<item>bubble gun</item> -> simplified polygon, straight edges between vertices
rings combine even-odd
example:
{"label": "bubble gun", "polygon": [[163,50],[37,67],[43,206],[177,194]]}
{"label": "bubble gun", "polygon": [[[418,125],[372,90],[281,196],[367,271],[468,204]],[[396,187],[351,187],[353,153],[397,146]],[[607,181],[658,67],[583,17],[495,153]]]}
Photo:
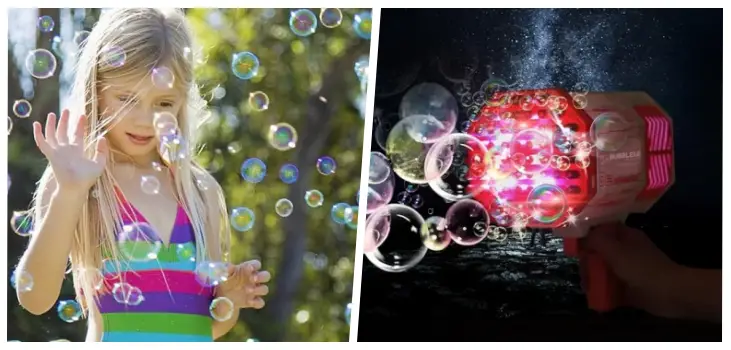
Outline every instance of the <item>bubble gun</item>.
{"label": "bubble gun", "polygon": [[492,94],[466,131],[482,141],[488,148],[486,173],[479,184],[484,189],[473,196],[488,209],[491,221],[501,226],[551,228],[556,236],[564,237],[564,255],[578,258],[587,272],[583,277],[589,309],[605,313],[622,305],[622,286],[599,255],[582,250],[578,243],[579,239],[586,236],[592,227],[611,222],[624,222],[630,213],[645,213],[656,203],[675,181],[672,119],[648,94],[642,92],[570,93],[562,89],[503,91]]}

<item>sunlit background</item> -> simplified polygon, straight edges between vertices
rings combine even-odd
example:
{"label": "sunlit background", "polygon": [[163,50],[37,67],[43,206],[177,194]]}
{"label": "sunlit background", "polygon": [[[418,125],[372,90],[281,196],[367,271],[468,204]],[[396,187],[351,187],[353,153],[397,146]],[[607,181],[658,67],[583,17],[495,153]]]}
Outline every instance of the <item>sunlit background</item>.
{"label": "sunlit background", "polygon": [[[220,341],[348,341],[357,215],[357,200],[362,150],[364,102],[368,68],[370,9],[187,9],[186,13],[200,46],[191,49],[197,60],[196,76],[212,116],[202,127],[204,148],[197,157],[222,185],[233,219],[231,261],[259,259],[273,276],[266,307],[261,311],[244,310],[236,327]],[[9,207],[8,270],[10,277],[28,242],[30,228],[22,220],[46,161],[33,144],[31,122],[44,120],[47,114],[62,109],[74,74],[75,56],[86,32],[92,29],[103,9],[13,9],[9,10],[8,153],[8,199]],[[55,308],[37,317],[21,309],[13,292],[8,294],[8,339],[22,341],[84,341],[87,321],[62,315]],[[41,49],[51,52],[57,66],[42,77],[26,68],[28,56]],[[236,71],[234,61],[250,54],[258,59],[259,67],[250,78]],[[59,305],[75,298],[70,273],[62,288]],[[10,289],[18,285],[8,281]]]}

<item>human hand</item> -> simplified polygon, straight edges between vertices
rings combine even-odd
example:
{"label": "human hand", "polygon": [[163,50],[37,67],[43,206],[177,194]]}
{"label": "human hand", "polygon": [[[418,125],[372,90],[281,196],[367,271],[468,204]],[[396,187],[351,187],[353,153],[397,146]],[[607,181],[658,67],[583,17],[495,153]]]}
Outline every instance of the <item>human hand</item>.
{"label": "human hand", "polygon": [[260,271],[261,267],[261,263],[257,260],[252,260],[236,265],[229,265],[228,272],[229,276],[226,282],[222,283],[218,288],[218,296],[228,298],[234,304],[235,308],[251,308],[260,309],[264,307],[265,303],[262,297],[268,294],[268,287],[265,283],[269,282],[271,278],[270,272],[264,271]]}
{"label": "human hand", "polygon": [[[602,257],[610,269],[623,285],[621,298],[628,306],[637,307],[657,316],[670,317],[680,317],[682,303],[673,286],[675,281],[681,273],[682,267],[674,262],[658,248],[651,241],[641,230],[628,227],[620,223],[603,225],[593,228],[581,242],[583,250],[587,253],[595,253]],[[586,279],[586,268],[582,265],[582,280]]]}
{"label": "human hand", "polygon": [[82,115],[73,130],[73,134],[69,135],[70,128],[69,123],[70,116],[68,110],[63,110],[57,126],[55,113],[50,113],[46,122],[44,135],[42,131],[42,125],[38,122],[33,123],[34,138],[38,148],[48,160],[53,170],[54,176],[61,190],[69,189],[75,191],[88,191],[99,177],[104,169],[108,158],[109,150],[106,139],[102,137],[96,142],[94,157],[89,157],[85,154],[84,141],[87,117]]}

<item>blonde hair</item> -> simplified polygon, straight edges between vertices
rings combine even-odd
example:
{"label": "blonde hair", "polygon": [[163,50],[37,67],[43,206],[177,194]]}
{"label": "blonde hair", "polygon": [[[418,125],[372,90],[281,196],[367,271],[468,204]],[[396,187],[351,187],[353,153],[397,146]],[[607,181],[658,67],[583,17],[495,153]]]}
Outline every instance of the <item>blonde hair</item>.
{"label": "blonde hair", "polygon": [[[70,108],[72,119],[84,114],[88,116],[88,126],[84,142],[89,157],[94,153],[94,144],[125,111],[121,111],[110,117],[102,117],[98,101],[104,80],[126,77],[150,79],[153,68],[165,67],[171,70],[175,77],[174,88],[185,92],[184,106],[177,117],[179,130],[184,140],[184,157],[173,157],[168,165],[174,174],[173,179],[178,200],[190,219],[196,240],[196,262],[225,259],[230,247],[225,200],[219,190],[216,217],[209,215],[203,190],[197,186],[207,175],[206,171],[192,159],[196,149],[198,121],[205,113],[206,105],[193,78],[192,35],[182,11],[172,9],[125,8],[109,10],[102,15],[80,50],[72,87]],[[76,294],[86,313],[96,300],[99,269],[102,269],[102,252],[110,253],[119,273],[120,257],[115,235],[122,226],[122,218],[111,170],[113,159],[109,161],[82,210],[75,232],[70,257]],[[38,223],[42,210],[39,196],[52,178],[52,169],[48,166],[39,182],[32,209]],[[212,232],[212,218],[219,220],[220,232]],[[119,63],[119,57],[109,57],[122,52],[126,57],[122,65],[109,63]]]}

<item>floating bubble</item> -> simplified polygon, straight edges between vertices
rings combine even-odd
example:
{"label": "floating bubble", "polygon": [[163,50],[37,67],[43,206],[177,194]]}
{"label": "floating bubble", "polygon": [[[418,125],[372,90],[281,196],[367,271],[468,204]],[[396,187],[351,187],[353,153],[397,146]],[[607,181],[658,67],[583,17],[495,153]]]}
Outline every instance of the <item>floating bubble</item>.
{"label": "floating bubble", "polygon": [[12,131],[13,127],[13,122],[12,120],[8,115],[7,120],[8,135],[10,135]]}
{"label": "floating bubble", "polygon": [[188,156],[188,149],[184,139],[180,136],[179,133],[167,139],[164,139],[160,142],[159,153],[163,161],[167,164],[172,164],[178,161],[185,160]]}
{"label": "floating bubble", "polygon": [[572,99],[573,104],[576,109],[585,109],[588,104],[588,100],[586,96],[584,95],[574,95]]}
{"label": "floating bubble", "polygon": [[357,206],[351,206],[350,211],[351,209],[351,213],[350,215],[346,217],[346,224],[349,228],[353,229],[357,229],[358,221],[358,217],[359,207]]}
{"label": "floating bubble", "polygon": [[297,167],[293,164],[286,164],[281,167],[279,174],[281,180],[286,184],[292,184],[297,181],[299,172]]}
{"label": "floating bubble", "polygon": [[296,145],[297,139],[298,137],[296,129],[291,125],[287,123],[278,123],[270,126],[269,131],[267,137],[269,142],[272,147],[280,151],[285,151],[294,148]]}
{"label": "floating bubble", "polygon": [[260,64],[258,57],[254,54],[250,52],[239,52],[233,56],[231,67],[233,74],[240,79],[245,80],[249,80],[257,75]]}
{"label": "floating bubble", "polygon": [[11,286],[19,292],[29,292],[33,289],[34,285],[34,280],[32,276],[26,271],[20,270],[16,268],[13,273],[10,280]]}
{"label": "floating bubble", "polygon": [[323,175],[331,175],[335,173],[337,165],[334,159],[328,156],[323,156],[318,158],[317,162],[316,167],[319,173]]}
{"label": "floating bubble", "polygon": [[488,234],[487,237],[488,239],[500,242],[507,240],[508,236],[508,232],[506,228],[498,226],[490,226],[486,228],[485,227],[484,223],[476,223],[476,230],[487,230]]}
{"label": "floating bubble", "polygon": [[141,176],[141,189],[143,193],[150,195],[156,195],[160,193],[160,187],[161,185],[157,177],[153,176]]}
{"label": "floating bubble", "polygon": [[526,129],[516,134],[510,142],[511,161],[515,169],[525,174],[535,174],[541,172],[550,166],[551,155],[553,154],[553,141],[550,135],[546,132],[535,129]]}
{"label": "floating bubble", "polygon": [[72,323],[77,321],[81,319],[82,315],[82,309],[78,302],[74,300],[63,300],[58,302],[57,309],[57,313],[60,319],[68,323]]}
{"label": "floating bubble", "polygon": [[[440,135],[445,135],[451,133],[456,127],[458,112],[458,107],[457,102],[453,95],[446,89],[439,84],[431,83],[422,83],[411,88],[404,96],[401,101],[399,109],[399,114],[402,119],[416,115],[431,116],[438,122],[442,131]],[[431,142],[437,141],[434,138]]]}
{"label": "floating bubble", "polygon": [[476,223],[484,223],[486,227],[490,223],[487,211],[480,202],[470,199],[462,199],[451,206],[448,210],[445,216],[447,223],[447,228],[453,241],[457,244],[464,246],[472,246],[477,244],[483,240],[488,234],[487,230],[479,230],[480,225],[476,227]]}
{"label": "floating bubble", "polygon": [[214,287],[228,280],[228,264],[221,262],[215,262],[208,261],[197,263],[195,271],[196,277],[196,281],[204,287]]}
{"label": "floating bubble", "polygon": [[346,322],[346,324],[350,325],[351,316],[352,308],[352,304],[350,303],[349,302],[346,306],[345,310],[344,315]]}
{"label": "floating bubble", "polygon": [[372,21],[372,17],[371,12],[362,12],[354,15],[353,25],[353,29],[357,36],[367,40],[371,40]]}
{"label": "floating bubble", "polygon": [[387,154],[391,161],[392,170],[400,177],[404,180],[412,183],[421,184],[426,183],[431,179],[426,177],[425,170],[425,161],[430,145],[424,143],[414,139],[410,132],[410,125],[414,122],[421,120],[422,115],[416,115],[400,120],[393,128],[390,132],[386,141],[385,149]]}
{"label": "floating bubble", "polygon": [[13,112],[17,117],[22,119],[24,118],[28,118],[31,114],[32,110],[32,106],[30,102],[26,100],[22,99],[18,100],[16,100],[13,105]]}
{"label": "floating bubble", "polygon": [[552,223],[562,217],[566,210],[567,206],[567,199],[563,191],[557,186],[549,184],[542,184],[535,187],[528,196],[528,201],[532,207],[531,217],[535,220],[541,223],[548,224]]}
{"label": "floating bubble", "polygon": [[336,8],[323,8],[321,10],[319,18],[322,25],[327,28],[333,28],[338,27],[341,23],[343,19],[343,15],[340,9]]}
{"label": "floating bubble", "polygon": [[119,250],[128,260],[135,261],[147,261],[156,259],[162,247],[162,242],[155,230],[148,224],[143,222],[131,223],[133,224],[124,225],[119,234]]}
{"label": "floating bubble", "polygon": [[446,127],[443,123],[433,116],[421,115],[413,115],[406,119],[410,121],[406,126],[406,130],[410,137],[415,140],[422,143],[429,144],[433,143],[445,136],[450,134],[455,129]]}
{"label": "floating bubble", "polygon": [[305,194],[304,198],[307,205],[312,208],[319,207],[323,204],[324,200],[324,196],[322,192],[318,190],[308,190]]}
{"label": "floating bubble", "polygon": [[620,114],[613,112],[605,112],[595,118],[590,128],[590,137],[597,149],[607,152],[614,152],[619,150],[626,144],[628,136],[627,132],[631,127]]}
{"label": "floating bubble", "polygon": [[[411,268],[420,262],[428,251],[421,238],[421,229],[425,220],[412,208],[399,204],[390,204],[371,214],[366,229],[366,237],[376,238],[383,241],[372,250],[365,254],[369,261],[382,270],[388,272],[402,272]],[[386,235],[375,233],[374,228],[381,228],[379,232],[387,232]],[[366,243],[366,248],[370,244]]]}
{"label": "floating bubble", "polygon": [[589,88],[588,84],[582,82],[578,82],[572,89],[573,94],[581,96],[584,95],[588,94],[589,90]]}
{"label": "floating bubble", "polygon": [[[105,46],[101,53],[102,62],[106,64],[111,67],[116,68],[122,67],[125,63],[127,58],[126,53],[121,47],[115,46]],[[153,69],[153,75],[155,74]],[[153,81],[155,79],[153,76]]]}
{"label": "floating bubble", "polygon": [[429,250],[436,251],[441,251],[448,247],[451,241],[451,238],[448,231],[446,221],[443,217],[433,216],[425,220],[421,227],[421,236],[423,243]]}
{"label": "floating bubble", "polygon": [[289,199],[283,198],[278,200],[275,204],[275,212],[281,217],[287,217],[291,215],[293,211],[293,204]]}
{"label": "floating bubble", "polygon": [[379,152],[371,152],[370,156],[369,175],[369,184],[379,184],[386,180],[391,172],[390,165],[386,156]]}
{"label": "floating bubble", "polygon": [[11,218],[10,223],[11,228],[13,232],[22,237],[27,237],[32,234],[33,226],[33,218],[30,212],[24,211],[14,211]]}
{"label": "floating bubble", "polygon": [[188,244],[177,244],[176,249],[176,256],[179,261],[183,261],[196,262],[196,253],[195,246]]}
{"label": "floating bubble", "polygon": [[228,320],[233,316],[234,306],[233,302],[229,299],[225,297],[216,297],[211,303],[209,309],[211,317],[215,320],[221,322]]}
{"label": "floating bubble", "polygon": [[353,214],[352,208],[349,204],[345,203],[338,203],[332,206],[331,213],[331,217],[333,221],[339,224],[345,224],[352,219],[354,212]]}
{"label": "floating bubble", "polygon": [[366,219],[365,230],[365,240],[364,253],[368,253],[375,252],[376,250],[388,236],[390,228],[390,216],[385,215],[375,216],[371,215]]}
{"label": "floating bubble", "polygon": [[63,56],[63,46],[62,48],[63,41],[60,36],[54,36],[51,43],[51,50],[56,56],[61,57]]}
{"label": "floating bubble", "polygon": [[261,91],[256,91],[249,94],[249,104],[252,110],[259,112],[263,111],[268,109],[270,101],[267,94]]}
{"label": "floating bubble", "polygon": [[452,134],[439,141],[430,149],[425,162],[425,169],[426,177],[430,179],[429,185],[436,194],[445,199],[453,201],[471,197],[480,192],[484,189],[480,181],[487,173],[491,160],[487,157],[488,150],[482,141],[469,134]]}
{"label": "floating bubble", "polygon": [[305,37],[315,33],[317,26],[317,16],[311,11],[307,9],[297,9],[299,10],[292,11],[290,15],[289,25],[291,30],[294,34],[298,36]]}
{"label": "floating bubble", "polygon": [[112,295],[116,302],[126,305],[132,306],[136,306],[141,304],[145,300],[142,292],[139,288],[126,283],[120,282],[122,283],[115,283],[112,289]]}
{"label": "floating bubble", "polygon": [[410,206],[414,208],[414,209],[418,209],[423,206],[424,201],[422,196],[418,194],[414,194],[410,199]]}
{"label": "floating bubble", "polygon": [[236,231],[243,232],[247,231],[253,228],[255,221],[255,213],[250,209],[246,207],[240,207],[232,209],[230,217],[230,222],[232,226]]}
{"label": "floating bubble", "polygon": [[355,62],[354,66],[354,70],[356,75],[359,80],[367,79],[368,75],[369,59],[367,56],[362,56]]}
{"label": "floating bubble", "polygon": [[253,183],[258,183],[262,181],[266,175],[267,168],[265,163],[261,160],[257,158],[249,158],[242,164],[240,172],[243,179],[248,182]]}
{"label": "floating bubble", "polygon": [[174,74],[172,70],[166,67],[157,67],[152,69],[151,76],[152,82],[155,87],[159,89],[173,89],[175,82],[175,78]]}
{"label": "floating bubble", "polygon": [[46,15],[39,17],[37,23],[38,30],[44,33],[52,32],[55,26],[55,23],[52,17],[47,15]]}
{"label": "floating bubble", "polygon": [[49,51],[45,49],[37,49],[29,52],[25,61],[25,66],[30,75],[38,79],[47,79],[54,75],[57,67],[57,61],[55,56]]}
{"label": "floating bubble", "polygon": [[395,178],[394,173],[389,171],[386,180],[377,184],[369,184],[367,191],[367,214],[370,214],[388,204],[391,200],[393,196],[395,187]]}
{"label": "floating bubble", "polygon": [[74,41],[75,45],[79,48],[83,47],[85,45],[90,33],[91,32],[83,30],[81,31],[77,31],[74,35]]}

